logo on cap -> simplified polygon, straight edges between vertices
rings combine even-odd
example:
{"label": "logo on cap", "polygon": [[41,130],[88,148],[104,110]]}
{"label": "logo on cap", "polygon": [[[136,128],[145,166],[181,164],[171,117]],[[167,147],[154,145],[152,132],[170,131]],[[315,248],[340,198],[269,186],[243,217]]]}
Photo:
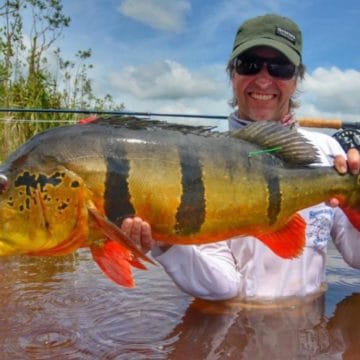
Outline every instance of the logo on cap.
{"label": "logo on cap", "polygon": [[296,42],[296,36],[288,31],[280,27],[276,27],[275,34],[284,38],[288,40],[294,44],[295,46]]}

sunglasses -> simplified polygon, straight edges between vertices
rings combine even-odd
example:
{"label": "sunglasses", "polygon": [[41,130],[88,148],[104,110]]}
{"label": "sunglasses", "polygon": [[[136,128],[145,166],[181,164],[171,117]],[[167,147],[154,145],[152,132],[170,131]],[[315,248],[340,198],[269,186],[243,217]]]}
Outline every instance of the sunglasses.
{"label": "sunglasses", "polygon": [[257,56],[240,56],[235,59],[235,64],[234,64],[236,72],[240,75],[255,75],[259,73],[265,64],[267,68],[268,73],[273,77],[278,78],[284,80],[288,80],[298,73],[298,67],[293,64],[285,59],[273,58],[264,58]]}

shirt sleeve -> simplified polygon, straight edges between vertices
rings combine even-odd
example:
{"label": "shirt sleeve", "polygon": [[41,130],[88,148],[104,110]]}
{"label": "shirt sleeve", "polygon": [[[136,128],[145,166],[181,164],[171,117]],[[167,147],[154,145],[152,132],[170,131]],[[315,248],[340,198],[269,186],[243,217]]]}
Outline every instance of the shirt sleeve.
{"label": "shirt sleeve", "polygon": [[157,261],[163,266],[165,270],[177,285],[185,292],[193,296],[209,300],[223,300],[233,298],[238,294],[240,286],[240,275],[237,270],[235,261],[227,242],[223,241],[215,244],[195,246],[185,245],[175,245],[165,252],[161,253],[160,249],[157,248],[153,249],[152,254]]}
{"label": "shirt sleeve", "polygon": [[[331,230],[331,235],[334,243],[340,253],[346,262],[351,266],[355,268],[360,268],[360,232],[354,228],[344,213],[339,207],[334,210],[334,221]],[[325,134],[313,132],[309,132],[305,130],[299,130],[316,146],[317,146],[320,152],[320,158],[321,162],[316,166],[333,166],[335,156],[340,155],[346,157],[346,155],[340,144],[333,138]]]}
{"label": "shirt sleeve", "polygon": [[360,268],[360,233],[350,222],[347,217],[344,213],[340,208],[336,208],[334,214],[334,225],[332,229],[332,235],[334,243],[338,250],[341,254],[345,261],[347,263],[352,267],[356,268]]}

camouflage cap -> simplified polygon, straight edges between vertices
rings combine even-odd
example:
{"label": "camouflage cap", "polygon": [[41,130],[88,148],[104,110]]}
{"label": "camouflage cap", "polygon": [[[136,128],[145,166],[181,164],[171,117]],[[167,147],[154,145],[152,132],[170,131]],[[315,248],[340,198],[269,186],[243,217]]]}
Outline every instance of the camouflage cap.
{"label": "camouflage cap", "polygon": [[230,60],[232,60],[245,51],[251,48],[259,46],[268,46],[274,48],[279,51],[289,59],[294,65],[298,66],[302,61],[302,34],[297,24],[288,18],[273,14],[266,14],[268,15],[259,16],[248,20],[241,25],[237,31]]}

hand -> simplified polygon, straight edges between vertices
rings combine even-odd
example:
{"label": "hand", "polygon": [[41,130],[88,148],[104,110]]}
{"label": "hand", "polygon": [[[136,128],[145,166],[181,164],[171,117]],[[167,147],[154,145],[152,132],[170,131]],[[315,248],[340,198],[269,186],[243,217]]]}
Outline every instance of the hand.
{"label": "hand", "polygon": [[[347,160],[342,156],[336,156],[334,163],[334,165],[336,169],[340,174],[344,174],[348,172],[352,173],[352,174],[356,175],[360,173],[360,154],[358,150],[354,148],[351,148],[347,153]],[[339,201],[338,200],[334,198],[329,201],[329,205],[333,207],[335,207],[339,205]]]}
{"label": "hand", "polygon": [[171,245],[165,244],[159,241],[157,241],[152,238],[152,234],[150,224],[144,221],[138,217],[132,218],[127,218],[122,222],[121,228],[130,238],[137,247],[145,254],[155,246],[159,246],[163,252],[171,247]]}
{"label": "hand", "polygon": [[138,217],[132,218],[126,218],[122,223],[121,228],[130,238],[133,242],[144,254],[148,252],[152,247],[156,245],[155,241],[152,237],[151,228],[149,224]]}

